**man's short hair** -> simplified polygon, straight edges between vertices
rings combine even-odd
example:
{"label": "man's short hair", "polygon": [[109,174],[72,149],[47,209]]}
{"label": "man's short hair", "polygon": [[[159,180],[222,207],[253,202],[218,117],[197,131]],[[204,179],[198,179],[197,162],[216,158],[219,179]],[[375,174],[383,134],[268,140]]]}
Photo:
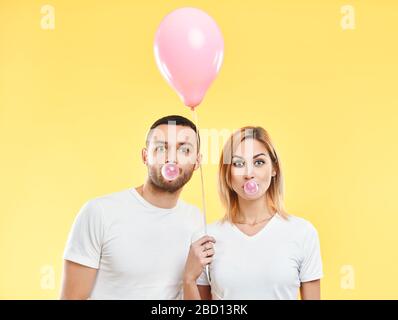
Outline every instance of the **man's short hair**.
{"label": "man's short hair", "polygon": [[171,125],[169,124],[182,126],[189,127],[197,134],[198,138],[198,151],[199,153],[200,141],[200,137],[195,124],[190,120],[182,116],[178,115],[170,115],[163,117],[155,121],[151,126],[146,139],[146,143],[148,146],[148,140],[149,142],[151,132],[157,127],[161,125]]}

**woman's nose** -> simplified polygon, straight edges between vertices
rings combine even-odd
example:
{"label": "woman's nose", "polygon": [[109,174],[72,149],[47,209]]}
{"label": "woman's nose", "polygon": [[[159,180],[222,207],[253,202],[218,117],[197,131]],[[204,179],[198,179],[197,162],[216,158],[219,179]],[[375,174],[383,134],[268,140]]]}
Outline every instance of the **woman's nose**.
{"label": "woman's nose", "polygon": [[255,177],[254,176],[254,175],[252,166],[248,165],[250,166],[247,166],[245,172],[245,176],[244,174],[245,179],[249,180]]}
{"label": "woman's nose", "polygon": [[247,180],[250,180],[254,178],[254,175],[248,175],[246,174],[244,178]]}

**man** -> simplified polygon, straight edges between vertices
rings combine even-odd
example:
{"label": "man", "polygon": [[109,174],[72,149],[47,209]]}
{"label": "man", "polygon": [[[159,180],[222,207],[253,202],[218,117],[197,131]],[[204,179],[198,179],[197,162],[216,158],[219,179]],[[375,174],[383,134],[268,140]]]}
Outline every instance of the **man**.
{"label": "man", "polygon": [[[188,204],[179,199],[181,191],[199,165],[200,158],[198,142],[197,129],[191,121],[181,116],[172,115],[157,120],[151,127],[147,137],[146,146],[142,151],[142,159],[148,170],[148,177],[143,185],[90,200],[82,207],[71,230],[64,254],[64,272],[61,299],[182,299],[182,280],[185,262],[193,235],[203,229],[203,217],[198,208]],[[161,173],[162,166],[166,163],[175,163],[180,171],[176,180],[166,180]]]}

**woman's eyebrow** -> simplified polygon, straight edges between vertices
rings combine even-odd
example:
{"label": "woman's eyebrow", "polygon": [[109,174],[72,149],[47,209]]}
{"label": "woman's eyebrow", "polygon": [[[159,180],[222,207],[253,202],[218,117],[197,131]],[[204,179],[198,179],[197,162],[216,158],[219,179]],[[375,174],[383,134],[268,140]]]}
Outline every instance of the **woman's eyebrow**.
{"label": "woman's eyebrow", "polygon": [[[264,153],[260,153],[256,155],[252,158],[254,159],[260,156],[268,156]],[[233,155],[232,158],[236,158],[234,157],[239,158],[241,158],[239,159],[245,160],[243,157],[235,155]]]}
{"label": "woman's eyebrow", "polygon": [[268,156],[264,153],[260,153],[256,155],[252,158],[254,159],[258,157],[263,155],[264,156]]}
{"label": "woman's eyebrow", "polygon": [[178,146],[185,145],[191,145],[189,146],[193,147],[193,144],[189,142],[185,141],[186,142],[178,142],[177,144]]}

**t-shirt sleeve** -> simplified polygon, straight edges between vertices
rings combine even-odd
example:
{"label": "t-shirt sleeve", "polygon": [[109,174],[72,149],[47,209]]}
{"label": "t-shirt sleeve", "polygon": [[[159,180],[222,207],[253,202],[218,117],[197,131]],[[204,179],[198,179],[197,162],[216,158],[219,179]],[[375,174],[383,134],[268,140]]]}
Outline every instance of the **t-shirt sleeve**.
{"label": "t-shirt sleeve", "polygon": [[64,259],[86,266],[97,269],[99,268],[104,233],[103,216],[101,207],[94,199],[84,204],[76,217],[69,235],[64,253]]}
{"label": "t-shirt sleeve", "polygon": [[323,271],[319,240],[318,233],[314,226],[311,223],[305,235],[303,246],[303,258],[300,267],[299,274],[300,282],[306,282],[315,280],[319,279],[323,277]]}
{"label": "t-shirt sleeve", "polygon": [[198,240],[205,235],[204,219],[203,214],[198,208],[194,207],[193,206],[192,215],[192,219],[191,240],[191,244],[196,241]]}
{"label": "t-shirt sleeve", "polygon": [[204,217],[202,212],[198,208],[194,207],[193,214],[194,214],[193,218],[194,224],[193,229],[194,231],[192,237],[192,242],[196,241],[197,240],[202,236],[204,235],[205,226],[204,225]]}
{"label": "t-shirt sleeve", "polygon": [[203,271],[199,277],[196,281],[196,284],[199,285],[205,285],[209,286],[210,284],[208,280],[207,274],[206,272],[206,268],[204,268]]}

